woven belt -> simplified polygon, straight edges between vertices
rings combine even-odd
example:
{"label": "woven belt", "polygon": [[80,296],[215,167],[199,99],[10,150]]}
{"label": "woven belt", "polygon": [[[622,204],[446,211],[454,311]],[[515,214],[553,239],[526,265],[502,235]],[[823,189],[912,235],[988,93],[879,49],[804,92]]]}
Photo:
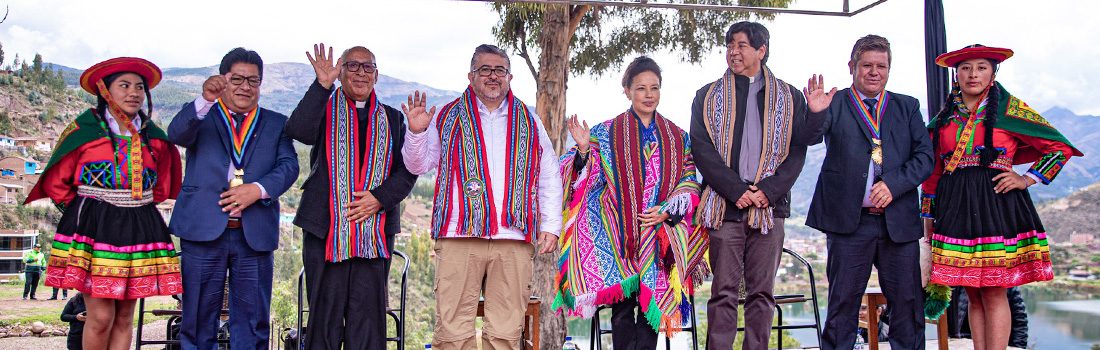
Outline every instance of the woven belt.
{"label": "woven belt", "polygon": [[120,190],[108,189],[84,185],[78,186],[77,195],[84,197],[91,198],[106,202],[118,207],[138,207],[153,203],[153,193],[151,190],[143,191],[141,199],[133,199],[131,190],[127,189]]}

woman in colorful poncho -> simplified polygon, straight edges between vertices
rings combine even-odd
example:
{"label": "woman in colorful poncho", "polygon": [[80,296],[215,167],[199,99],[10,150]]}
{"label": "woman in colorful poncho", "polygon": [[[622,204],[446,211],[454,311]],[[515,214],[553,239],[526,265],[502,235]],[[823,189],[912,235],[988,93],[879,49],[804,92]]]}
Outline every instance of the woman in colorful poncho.
{"label": "woman in colorful poncho", "polygon": [[179,153],[141,107],[150,98],[149,91],[160,81],[161,71],[153,64],[141,58],[116,58],[94,65],[83,73],[80,80],[82,88],[98,97],[98,106],[78,116],[59,137],[58,144],[41,178],[27,198],[27,203],[42,198],[50,198],[63,212],[54,239],[47,270],[46,286],[77,290],[84,294],[88,312],[83,341],[84,349],[126,349],[130,347],[134,308],[137,299],[150,296],[178,294],[182,292],[178,259],[167,227],[155,204],[176,197],[180,189],[181,173]]}
{"label": "woman in colorful poncho", "polygon": [[[970,300],[969,317],[975,350],[1006,349],[1012,321],[1005,288],[1037,281],[1051,280],[1053,276],[1046,234],[1027,190],[1029,186],[1052,181],[1070,157],[1083,155],[1070,142],[1037,113],[1002,87],[995,79],[998,65],[1014,53],[1008,49],[972,45],[940,56],[935,60],[938,65],[956,68],[956,82],[942,109],[930,123],[935,153],[939,156],[932,176],[923,183],[922,213],[926,218],[932,249],[931,283],[964,287]],[[1012,165],[1034,163],[1022,176],[1014,172]]]}
{"label": "woman in colorful poncho", "polygon": [[[686,296],[692,294],[693,283],[706,269],[701,258],[707,243],[705,231],[695,231],[690,219],[698,200],[699,186],[686,132],[655,111],[660,99],[661,70],[653,60],[643,56],[632,62],[627,68],[623,81],[624,92],[633,105],[627,111],[592,128],[580,124],[575,115],[570,121],[570,131],[577,145],[561,158],[566,190],[566,227],[561,239],[562,250],[558,278],[558,294],[553,307],[566,310],[569,315],[591,317],[597,305],[611,304],[614,349],[655,349],[659,326],[670,332],[680,328],[681,320],[692,310]],[[635,317],[635,308],[639,305],[641,310]]]}

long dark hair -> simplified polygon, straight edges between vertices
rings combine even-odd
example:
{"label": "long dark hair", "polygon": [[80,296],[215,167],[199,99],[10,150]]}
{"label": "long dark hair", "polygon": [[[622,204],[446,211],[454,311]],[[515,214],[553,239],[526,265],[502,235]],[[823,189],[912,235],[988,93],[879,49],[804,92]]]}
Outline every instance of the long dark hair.
{"label": "long dark hair", "polygon": [[[142,83],[145,87],[144,91],[149,113],[139,109],[136,115],[140,118],[139,131],[139,135],[142,140],[147,140],[147,129],[146,125],[150,120],[153,107],[150,90],[145,77],[139,74],[133,73],[140,77]],[[102,95],[110,92],[101,90],[99,94],[96,95],[97,99],[97,106],[94,115],[106,128],[106,132],[111,142],[113,148],[117,141],[113,131],[108,127],[107,112],[108,103]],[[124,74],[134,72],[118,72],[107,76],[103,80],[105,86],[110,87],[112,83]],[[150,148],[150,154],[155,160],[156,156]],[[125,126],[119,125],[120,129]]]}
{"label": "long dark hair", "polygon": [[[981,166],[985,167],[995,161],[1000,154],[1000,152],[994,148],[992,140],[993,130],[997,122],[999,113],[1000,90],[994,83],[999,61],[989,59],[988,61],[992,66],[994,75],[991,80],[991,85],[986,96],[987,102],[984,123],[984,148],[980,154],[980,158]],[[957,106],[954,98],[956,94],[961,94],[961,90],[957,82],[957,77],[952,88],[944,102],[942,107],[935,117],[935,122],[932,133],[933,143],[933,147],[939,144],[940,133],[939,129],[948,123]],[[955,65],[957,75],[958,64]]]}

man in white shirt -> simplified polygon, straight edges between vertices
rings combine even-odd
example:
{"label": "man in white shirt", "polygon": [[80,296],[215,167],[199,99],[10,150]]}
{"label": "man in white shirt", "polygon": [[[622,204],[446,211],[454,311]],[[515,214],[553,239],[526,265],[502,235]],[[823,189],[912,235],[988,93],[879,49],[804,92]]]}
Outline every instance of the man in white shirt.
{"label": "man in white shirt", "polygon": [[535,111],[515,97],[510,90],[510,62],[505,52],[496,46],[482,45],[475,49],[468,78],[471,84],[461,97],[443,107],[438,115],[425,110],[425,98],[417,92],[403,107],[408,118],[408,129],[402,151],[408,170],[414,174],[424,174],[436,168],[437,176],[432,223],[436,257],[436,294],[437,318],[433,349],[475,349],[475,319],[479,295],[485,298],[482,344],[484,349],[518,349],[522,334],[524,310],[530,296],[535,242],[537,238],[540,253],[546,254],[555,248],[562,223],[562,188],[556,153]]}

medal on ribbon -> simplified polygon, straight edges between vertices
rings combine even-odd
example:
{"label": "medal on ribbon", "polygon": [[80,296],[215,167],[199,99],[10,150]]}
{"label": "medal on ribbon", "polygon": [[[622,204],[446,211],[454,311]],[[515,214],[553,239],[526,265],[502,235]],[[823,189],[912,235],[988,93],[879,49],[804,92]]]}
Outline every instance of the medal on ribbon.
{"label": "medal on ribbon", "polygon": [[234,173],[234,178],[229,181],[229,186],[232,188],[243,184],[244,169],[243,168],[243,157],[249,145],[253,134],[255,130],[255,124],[258,113],[258,107],[248,112],[240,123],[233,119],[231,113],[219,97],[217,101],[217,109],[221,112],[223,124],[224,124],[230,137],[231,145],[231,160],[235,168]]}
{"label": "medal on ribbon", "polygon": [[857,96],[854,86],[849,90],[849,95],[853,103],[856,107],[865,125],[870,132],[872,139],[872,143],[871,158],[874,163],[876,169],[876,173],[881,173],[881,169],[883,158],[882,146],[880,130],[880,122],[883,115],[888,104],[888,93],[884,90],[879,94],[877,108],[873,116],[866,104]]}

